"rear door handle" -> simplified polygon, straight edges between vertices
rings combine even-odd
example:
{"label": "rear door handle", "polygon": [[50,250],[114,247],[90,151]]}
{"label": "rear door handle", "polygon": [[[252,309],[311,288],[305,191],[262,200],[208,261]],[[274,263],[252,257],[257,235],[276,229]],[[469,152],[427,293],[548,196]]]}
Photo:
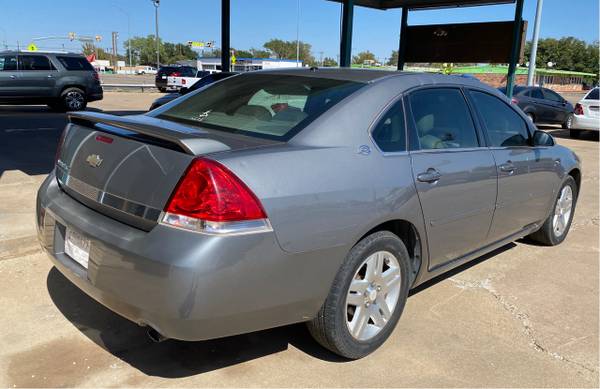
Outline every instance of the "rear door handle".
{"label": "rear door handle", "polygon": [[47,78],[54,78],[53,75],[49,74],[48,76],[47,74]]}
{"label": "rear door handle", "polygon": [[510,161],[500,165],[499,167],[502,172],[514,173],[515,168],[514,164]]}
{"label": "rear door handle", "polygon": [[14,75],[10,75],[11,80],[12,79],[16,79],[16,76]]}
{"label": "rear door handle", "polygon": [[433,183],[438,181],[441,177],[441,175],[436,169],[430,168],[425,172],[417,175],[417,180],[421,182]]}

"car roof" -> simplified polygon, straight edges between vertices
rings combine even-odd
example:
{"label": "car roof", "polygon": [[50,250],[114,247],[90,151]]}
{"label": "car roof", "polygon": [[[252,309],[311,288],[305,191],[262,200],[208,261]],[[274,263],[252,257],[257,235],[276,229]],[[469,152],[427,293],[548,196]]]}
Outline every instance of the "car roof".
{"label": "car roof", "polygon": [[8,50],[10,51],[0,51],[0,55],[7,55],[5,54],[14,55],[52,55],[59,56],[80,57],[85,57],[84,55],[79,53],[65,52],[43,51],[14,51]]}
{"label": "car roof", "polygon": [[261,70],[252,73],[283,75],[305,76],[307,77],[322,78],[360,82],[368,82],[372,81],[393,75],[397,75],[403,73],[396,71],[375,70],[365,69],[339,68],[319,68],[313,67],[311,68],[288,68]]}

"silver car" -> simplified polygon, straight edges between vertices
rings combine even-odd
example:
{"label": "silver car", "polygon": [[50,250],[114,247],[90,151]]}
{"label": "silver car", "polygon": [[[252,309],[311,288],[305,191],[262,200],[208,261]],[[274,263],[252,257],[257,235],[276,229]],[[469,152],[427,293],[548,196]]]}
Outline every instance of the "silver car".
{"label": "silver car", "polygon": [[362,70],[313,68],[254,72],[233,76],[187,95],[145,115],[120,117],[97,113],[73,113],[61,139],[54,170],[38,190],[37,215],[40,242],[58,270],[90,296],[121,315],[147,328],[154,339],[206,340],[304,321],[318,342],[335,353],[351,359],[363,357],[378,348],[392,332],[402,312],[410,289],[455,267],[526,235],[545,245],[557,245],[566,238],[573,216],[581,179],[579,158],[569,149],[555,144],[552,136],[540,131],[501,93],[477,81],[461,77]]}

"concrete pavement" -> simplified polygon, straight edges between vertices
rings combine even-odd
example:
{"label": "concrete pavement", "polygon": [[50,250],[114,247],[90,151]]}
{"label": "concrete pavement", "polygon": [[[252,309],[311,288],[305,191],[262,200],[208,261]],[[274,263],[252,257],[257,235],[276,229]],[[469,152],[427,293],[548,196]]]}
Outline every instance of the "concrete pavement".
{"label": "concrete pavement", "polygon": [[[111,312],[82,293],[53,268],[35,241],[34,202],[36,189],[52,166],[55,145],[64,122],[64,115],[50,113],[43,108],[29,107],[14,109],[0,106],[0,286],[0,386],[14,387],[99,386],[224,387],[299,387],[303,386],[358,387],[598,387],[599,265],[599,175],[597,135],[585,134],[581,140],[568,139],[564,131],[550,128],[559,142],[572,148],[583,159],[583,186],[570,235],[562,245],[550,249],[519,240],[425,285],[412,293],[398,326],[386,344],[372,356],[348,363],[321,349],[309,336],[302,325],[297,325],[208,342],[185,342],[171,341],[155,344],[146,339],[145,330]],[[105,100],[92,104],[93,108],[115,111],[127,107],[133,111],[145,109],[153,98],[152,94],[106,94]]]}

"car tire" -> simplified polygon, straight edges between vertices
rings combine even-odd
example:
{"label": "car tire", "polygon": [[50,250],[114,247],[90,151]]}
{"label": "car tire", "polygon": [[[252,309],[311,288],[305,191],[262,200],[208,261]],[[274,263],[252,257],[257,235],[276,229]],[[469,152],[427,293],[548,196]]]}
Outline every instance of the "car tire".
{"label": "car tire", "polygon": [[573,120],[573,114],[569,114],[566,119],[564,123],[562,124],[562,128],[564,129],[568,129],[570,130],[572,126]]}
{"label": "car tire", "polygon": [[[405,245],[396,235],[388,231],[380,231],[365,237],[351,249],[335,278],[328,296],[315,318],[307,323],[309,331],[316,341],[329,350],[345,358],[358,359],[370,354],[383,344],[393,331],[403,311],[409,291],[410,258]],[[376,273],[373,269],[380,269]]]}
{"label": "car tire", "polygon": [[572,129],[571,130],[570,128],[569,133],[570,138],[577,139],[579,139],[581,135],[581,134],[580,130]]}
{"label": "car tire", "polygon": [[162,87],[158,87],[158,90],[162,93],[166,93],[167,91],[167,89]]}
{"label": "car tire", "polygon": [[560,244],[566,237],[570,229],[576,206],[578,194],[578,187],[573,177],[567,176],[560,189],[553,204],[552,212],[539,230],[529,236],[533,240],[547,246],[554,246]]}
{"label": "car tire", "polygon": [[61,94],[60,100],[64,111],[77,111],[84,110],[87,105],[87,99],[85,93],[82,89],[74,87],[70,87],[65,89]]}

